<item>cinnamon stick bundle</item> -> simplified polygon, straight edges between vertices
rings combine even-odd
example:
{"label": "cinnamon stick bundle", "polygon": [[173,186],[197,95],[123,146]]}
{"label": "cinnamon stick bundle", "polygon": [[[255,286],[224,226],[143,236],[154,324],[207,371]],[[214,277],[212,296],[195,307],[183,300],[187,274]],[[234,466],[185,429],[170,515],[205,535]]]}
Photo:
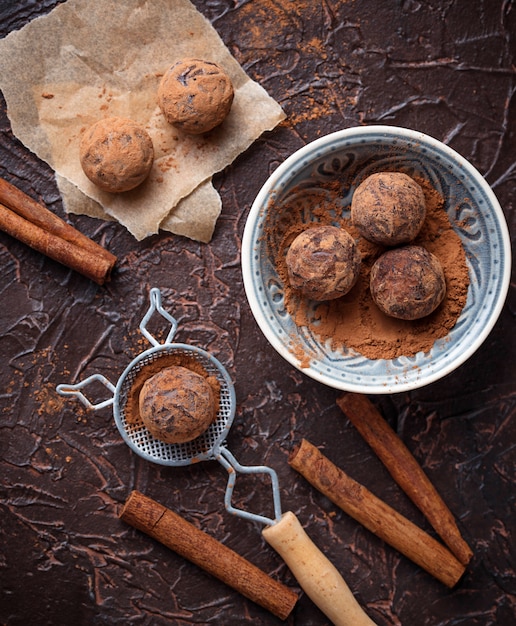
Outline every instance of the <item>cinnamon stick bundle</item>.
{"label": "cinnamon stick bundle", "polygon": [[116,260],[115,256],[80,232],[39,203],[0,177],[0,229],[36,250],[102,285],[109,279]]}
{"label": "cinnamon stick bundle", "polygon": [[384,464],[393,478],[425,516],[440,537],[461,563],[467,566],[473,555],[472,550],[462,537],[453,515],[410,451],[366,396],[354,393],[346,393],[336,400],[338,405]]}
{"label": "cinnamon stick bundle", "polygon": [[381,500],[335,465],[308,441],[303,439],[301,443],[292,453],[289,459],[289,464],[317,489],[349,515],[376,535],[450,588],[456,584],[465,571],[465,566],[457,560],[449,550],[421,529]]}
{"label": "cinnamon stick bundle", "polygon": [[209,535],[194,526],[176,513],[137,491],[132,491],[120,514],[120,519],[142,531],[200,567],[251,600],[268,610],[284,621],[295,607],[298,597],[292,590],[270,577],[244,558]]}

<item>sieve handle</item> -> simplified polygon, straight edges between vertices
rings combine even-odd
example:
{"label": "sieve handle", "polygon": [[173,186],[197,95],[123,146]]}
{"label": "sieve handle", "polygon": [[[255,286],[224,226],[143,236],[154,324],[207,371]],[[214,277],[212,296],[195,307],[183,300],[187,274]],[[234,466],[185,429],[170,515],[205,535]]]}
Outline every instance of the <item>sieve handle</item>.
{"label": "sieve handle", "polygon": [[282,517],[280,521],[266,528],[262,532],[263,537],[278,553],[284,560],[307,595],[336,626],[376,626],[362,609],[338,571],[328,559],[315,545],[305,532],[297,518],[292,512],[287,512]]}
{"label": "sieve handle", "polygon": [[[68,384],[60,384],[56,387],[56,391],[63,396],[72,396],[79,400],[85,406],[89,409],[98,410],[113,404],[114,400],[115,386],[106,378],[100,374],[94,374],[74,385]],[[81,390],[94,382],[99,382],[105,386],[113,395],[112,397],[103,401],[97,403],[93,403],[83,394]]]}
{"label": "sieve handle", "polygon": [[[142,320],[139,327],[141,332],[152,345],[156,347],[161,345],[166,345],[170,344],[177,330],[178,323],[175,318],[170,315],[162,306],[161,291],[157,288],[152,288],[150,291],[150,306]],[[162,344],[150,333],[147,327],[152,317],[156,313],[160,314],[164,319],[170,323],[171,327],[164,343]]]}
{"label": "sieve handle", "polygon": [[[225,507],[228,512],[241,518],[267,525],[274,524],[281,519],[281,507],[278,478],[276,472],[272,468],[265,466],[244,466],[240,464],[228,449],[224,446],[219,446],[214,452],[214,456],[219,462],[228,471],[228,480],[225,495]],[[274,512],[274,519],[238,508],[233,506],[232,499],[236,478],[238,473],[243,474],[265,474],[269,475],[271,481]]]}

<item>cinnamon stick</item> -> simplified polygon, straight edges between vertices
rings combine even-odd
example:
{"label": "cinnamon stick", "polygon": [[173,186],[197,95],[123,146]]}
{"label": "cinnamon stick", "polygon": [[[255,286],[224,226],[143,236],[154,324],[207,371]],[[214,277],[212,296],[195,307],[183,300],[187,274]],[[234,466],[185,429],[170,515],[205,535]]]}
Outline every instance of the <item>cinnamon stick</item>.
{"label": "cinnamon stick", "polygon": [[303,439],[300,445],[292,453],[289,459],[289,464],[302,475],[318,490],[349,515],[391,546],[450,588],[454,587],[465,571],[465,566],[445,547],[421,529],[381,500],[335,465],[308,441]]}
{"label": "cinnamon stick", "polygon": [[337,404],[350,420],[383,463],[393,478],[425,516],[439,536],[461,563],[467,566],[473,555],[472,550],[462,537],[453,515],[410,451],[365,395],[353,393],[346,393],[337,399]]}
{"label": "cinnamon stick", "polygon": [[206,533],[197,528],[176,513],[137,491],[133,491],[128,498],[120,514],[120,519],[142,531],[200,567],[251,600],[269,611],[284,621],[295,607],[298,597],[292,590],[270,577],[247,560]]}
{"label": "cinnamon stick", "polygon": [[117,258],[104,248],[90,239],[42,205],[0,177],[0,229],[38,251],[93,280],[99,284],[104,284],[109,278]]}

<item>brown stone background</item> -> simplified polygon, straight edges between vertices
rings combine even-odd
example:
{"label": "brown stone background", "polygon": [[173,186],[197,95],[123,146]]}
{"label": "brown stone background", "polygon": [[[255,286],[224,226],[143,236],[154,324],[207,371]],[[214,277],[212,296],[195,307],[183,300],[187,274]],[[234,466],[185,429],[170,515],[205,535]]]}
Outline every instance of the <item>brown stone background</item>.
{"label": "brown stone background", "polygon": [[[119,256],[118,268],[109,286],[101,288],[0,233],[1,298],[0,331],[0,624],[10,626],[243,624],[274,626],[282,622],[154,541],[117,520],[119,508],[134,487],[170,507],[289,586],[297,586],[283,562],[261,538],[260,527],[224,513],[225,471],[215,462],[184,468],[163,468],[140,459],[122,442],[109,408],[94,414],[55,395],[55,386],[99,371],[115,382],[131,359],[147,346],[137,327],[148,306],[148,288],[158,286],[179,323],[178,340],[204,347],[224,362],[235,382],[238,407],[228,446],[243,464],[270,464],[279,475],[284,510],[294,510],[315,542],[327,552],[371,617],[380,625],[516,625],[515,480],[516,476],[515,283],[498,322],[483,346],[464,365],[443,380],[414,392],[372,398],[413,452],[451,508],[475,554],[465,578],[451,591],[344,515],[287,466],[287,454],[301,437],[307,437],[350,475],[426,530],[432,531],[334,403],[339,392],[316,383],[284,362],[266,342],[252,316],[244,294],[240,265],[240,243],[248,210],[261,185],[282,160],[307,142],[336,129],[378,122],[418,129],[446,143],[471,161],[488,180],[503,207],[514,238],[516,213],[516,5],[513,0],[194,0],[247,72],[284,106],[288,121],[262,137],[215,180],[224,204],[212,243],[205,245],[171,235],[159,235],[138,243],[119,225],[71,215],[68,221]],[[0,108],[0,175],[64,216],[53,173],[13,137],[2,98]],[[56,0],[0,1],[1,36],[55,7]],[[323,626],[329,622],[304,595],[286,623],[298,626]],[[260,512],[268,510],[270,493],[266,484],[249,482],[238,494],[239,502]]]}

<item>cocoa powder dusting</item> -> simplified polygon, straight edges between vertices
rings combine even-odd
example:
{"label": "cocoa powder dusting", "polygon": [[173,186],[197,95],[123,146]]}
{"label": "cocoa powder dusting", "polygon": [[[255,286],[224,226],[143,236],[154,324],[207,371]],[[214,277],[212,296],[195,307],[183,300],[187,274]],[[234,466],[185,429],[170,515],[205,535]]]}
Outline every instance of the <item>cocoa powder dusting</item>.
{"label": "cocoa powder dusting", "polygon": [[[414,177],[424,190],[427,214],[423,227],[413,243],[424,247],[438,257],[442,265],[446,280],[446,295],[442,303],[431,315],[418,320],[408,321],[391,318],[379,310],[372,300],[369,285],[370,270],[374,262],[386,248],[365,240],[352,225],[348,216],[341,216],[343,208],[337,204],[341,194],[341,183],[337,181],[321,188],[321,194],[314,193],[286,206],[276,207],[281,214],[281,219],[268,223],[266,229],[267,245],[284,286],[285,306],[297,326],[306,326],[324,342],[330,340],[332,349],[345,353],[351,349],[370,359],[392,359],[402,356],[412,356],[419,352],[428,352],[436,340],[446,336],[455,324],[466,302],[469,283],[469,278],[464,248],[444,208],[444,200],[428,181]],[[362,256],[361,272],[357,283],[349,293],[339,299],[317,303],[304,298],[289,285],[285,261],[286,252],[293,239],[306,228],[313,225],[314,221],[321,224],[336,224],[347,230],[355,239]],[[301,367],[309,366],[309,356],[299,353]]]}
{"label": "cocoa powder dusting", "polygon": [[216,377],[208,374],[202,365],[195,357],[180,353],[167,353],[142,367],[136,375],[129,391],[125,409],[126,419],[128,423],[134,425],[141,421],[139,406],[139,399],[140,393],[145,381],[166,368],[174,366],[181,366],[187,368],[196,373],[205,377],[212,390],[215,401],[215,412],[217,413],[219,409],[220,395],[220,384]]}

